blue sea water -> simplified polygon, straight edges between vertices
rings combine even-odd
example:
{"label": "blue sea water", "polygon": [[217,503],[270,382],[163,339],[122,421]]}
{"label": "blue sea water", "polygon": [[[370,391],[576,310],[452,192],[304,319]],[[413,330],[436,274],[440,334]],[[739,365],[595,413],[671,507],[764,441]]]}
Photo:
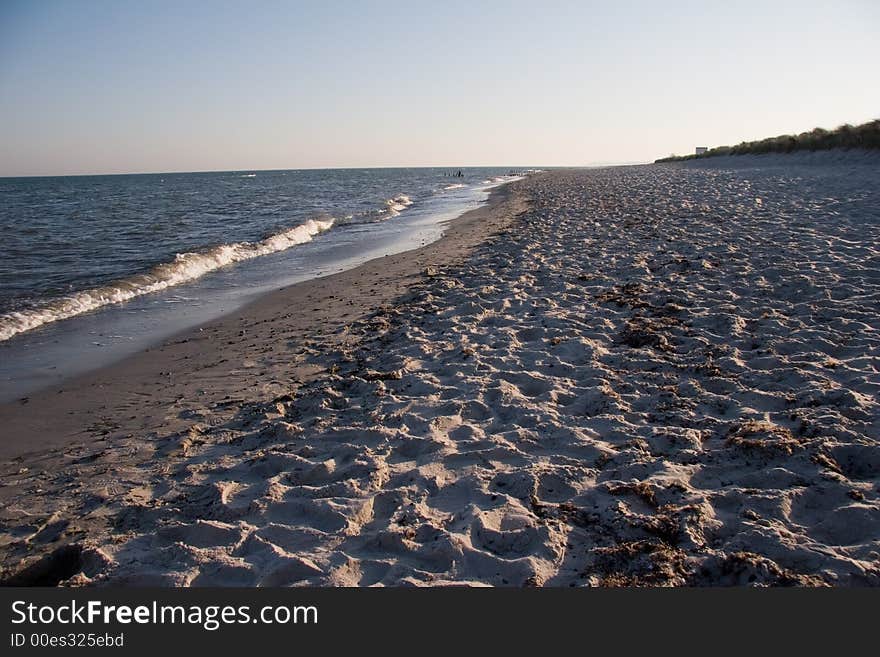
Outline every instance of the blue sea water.
{"label": "blue sea water", "polygon": [[260,171],[28,178],[0,178],[0,376],[0,399],[8,398],[117,359],[180,330],[236,309],[262,292],[355,266],[371,258],[416,247],[440,237],[446,221],[484,202],[491,188],[512,178],[510,168],[465,168],[460,178],[451,176],[459,169],[415,168]]}

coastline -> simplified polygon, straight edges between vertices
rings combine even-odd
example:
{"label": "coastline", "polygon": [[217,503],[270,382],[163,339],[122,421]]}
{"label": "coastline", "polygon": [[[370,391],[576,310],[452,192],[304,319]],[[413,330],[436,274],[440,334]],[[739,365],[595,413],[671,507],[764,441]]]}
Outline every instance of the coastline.
{"label": "coastline", "polygon": [[[168,418],[181,400],[197,398],[206,403],[224,403],[243,394],[264,398],[284,394],[316,373],[316,367],[300,364],[271,361],[278,339],[297,340],[304,348],[298,356],[305,356],[309,344],[337,333],[344,340],[344,326],[392,301],[428,267],[463,257],[470,248],[509,223],[525,202],[505,184],[492,190],[486,203],[451,220],[442,238],[423,247],[373,259],[352,269],[297,283],[265,294],[226,315],[193,328],[189,328],[129,357],[0,404],[0,422],[5,437],[0,443],[0,460],[5,461],[48,449],[74,447],[79,441],[88,442],[89,427],[101,425],[101,419],[125,407],[138,416],[108,431],[109,424],[91,433],[102,436],[137,431],[175,430],[175,423]],[[261,378],[275,368],[285,370],[255,390],[241,381],[259,370]],[[242,363],[247,353],[254,359],[254,365]]]}
{"label": "coastline", "polygon": [[[68,275],[60,264],[37,249],[33,256],[45,270],[41,275],[25,257],[19,264],[25,275],[20,285],[33,287],[32,301],[23,302],[20,312],[9,312],[6,286],[0,292],[4,310],[0,312],[0,402],[10,401],[122,360],[184,332],[236,311],[265,294],[310,279],[353,268],[374,258],[413,249],[437,240],[450,220],[486,202],[492,187],[506,177],[493,170],[469,170],[466,184],[445,186],[438,170],[385,173],[366,171],[357,175],[331,170],[323,183],[287,171],[258,183],[225,174],[202,181],[199,175],[181,176],[168,192],[195,186],[201,196],[216,192],[223,203],[225,184],[245,195],[258,210],[261,202],[274,209],[257,214],[254,227],[218,234],[216,225],[209,226],[204,237],[180,244],[172,259],[163,249],[146,249],[142,257],[145,270],[119,264],[109,282],[101,278],[84,285],[71,284],[69,294],[39,300],[41,285],[32,279],[54,280]],[[303,209],[280,221],[281,210],[270,204],[274,192],[285,198],[285,183],[302,193],[302,208],[326,201],[326,213],[314,215]],[[71,271],[82,264],[81,275],[108,267],[105,261],[113,249],[104,249],[99,242],[90,247],[96,252],[94,264],[70,262]],[[137,220],[130,213],[119,228],[122,252],[132,248],[138,237],[131,224]],[[375,196],[390,196],[384,202],[366,198],[363,179],[374,179],[386,191]],[[321,215],[333,225],[316,239],[302,233]],[[192,201],[178,211],[199,215],[198,203]],[[139,187],[165,184],[136,177]],[[396,189],[407,189],[416,200],[391,192]],[[47,208],[50,223],[59,221],[52,210]],[[19,330],[30,322],[41,324],[30,330]],[[70,235],[61,235],[63,243],[73,245]],[[137,187],[127,193],[134,196],[145,192]],[[170,237],[158,235],[165,249]],[[105,177],[95,182],[113,187]],[[67,193],[80,194],[78,186]]]}
{"label": "coastline", "polygon": [[[7,583],[144,586],[362,586],[385,585],[561,586],[880,585],[880,410],[876,359],[880,351],[878,240],[877,164],[835,156],[806,165],[784,157],[720,166],[664,165],[554,171],[501,187],[488,206],[462,216],[438,243],[273,294],[240,313],[128,362],[122,376],[95,380],[64,408],[48,393],[34,406],[72,429],[92,422],[76,441],[11,461],[0,489],[3,565]],[[194,372],[186,382],[166,372]]]}

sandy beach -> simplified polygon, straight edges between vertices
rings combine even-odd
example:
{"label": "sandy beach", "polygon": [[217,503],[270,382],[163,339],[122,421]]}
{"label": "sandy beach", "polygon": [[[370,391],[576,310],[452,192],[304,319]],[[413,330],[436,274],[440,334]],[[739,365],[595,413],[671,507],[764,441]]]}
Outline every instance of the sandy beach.
{"label": "sandy beach", "polygon": [[0,550],[5,583],[88,585],[466,585],[484,586],[879,585],[880,570],[880,156],[830,151],[814,154],[725,157],[679,164],[550,171],[495,190],[488,205],[456,219],[439,242],[273,293],[247,308],[117,364],[0,407]]}

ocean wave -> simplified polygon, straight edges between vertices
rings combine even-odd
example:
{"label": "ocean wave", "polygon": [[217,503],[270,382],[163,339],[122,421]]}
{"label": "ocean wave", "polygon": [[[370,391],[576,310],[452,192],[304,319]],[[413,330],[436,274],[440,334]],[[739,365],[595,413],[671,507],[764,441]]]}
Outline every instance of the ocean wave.
{"label": "ocean wave", "polygon": [[447,191],[449,190],[453,190],[462,188],[467,187],[467,184],[458,183],[456,184],[452,184],[445,187],[443,189]]}
{"label": "ocean wave", "polygon": [[404,210],[414,202],[408,196],[401,194],[385,201],[386,209],[380,212],[386,213],[392,217],[399,215]]}
{"label": "ocean wave", "polygon": [[284,250],[311,241],[314,236],[331,228],[335,222],[332,218],[325,220],[311,219],[300,225],[275,234],[257,242],[243,242],[220,245],[203,252],[189,252],[176,255],[173,261],[157,265],[147,273],[131,276],[97,288],[86,290],[50,301],[38,307],[0,315],[0,341],[5,341],[15,335],[52,322],[68,318],[109,305],[123,302],[177,285],[195,280],[208,273],[228,265]]}
{"label": "ocean wave", "polygon": [[412,199],[405,194],[398,194],[398,195],[385,201],[385,205],[395,217],[412,205]]}
{"label": "ocean wave", "polygon": [[495,176],[491,178],[482,180],[482,184],[495,186],[501,183],[517,180],[522,177],[520,174],[507,174],[505,175]]}

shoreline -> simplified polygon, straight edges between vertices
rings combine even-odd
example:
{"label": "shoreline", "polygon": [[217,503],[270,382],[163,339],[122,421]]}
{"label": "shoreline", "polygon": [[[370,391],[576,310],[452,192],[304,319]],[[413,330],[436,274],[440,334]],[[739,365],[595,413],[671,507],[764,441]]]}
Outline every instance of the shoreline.
{"label": "shoreline", "polygon": [[[118,361],[30,392],[23,397],[0,403],[0,424],[6,437],[0,443],[0,461],[13,460],[24,455],[67,445],[65,441],[82,435],[116,407],[132,405],[123,398],[134,395],[150,400],[138,408],[143,415],[109,432],[102,428],[103,436],[128,430],[149,431],[168,421],[163,405],[173,408],[180,399],[196,397],[205,402],[221,394],[225,401],[243,391],[238,385],[223,386],[243,369],[219,353],[233,347],[264,353],[272,348],[277,335],[295,336],[306,345],[319,335],[330,334],[396,298],[427,266],[437,266],[440,259],[460,256],[506,223],[506,213],[520,211],[524,201],[508,189],[515,181],[493,188],[486,203],[451,220],[441,238],[423,247],[373,259],[353,268],[287,286],[262,295],[226,315],[171,335],[156,344]],[[295,367],[289,382],[281,379],[258,390],[263,396],[286,392],[291,383],[301,383],[315,373],[313,366]],[[175,369],[197,373],[198,381],[186,382],[175,376]],[[289,307],[310,306],[299,316],[294,316]],[[40,437],[36,440],[21,438],[27,434]],[[33,408],[42,408],[36,418]]]}
{"label": "shoreline", "polygon": [[831,586],[880,585],[880,384],[876,364],[880,353],[878,213],[877,166],[854,158],[804,164],[799,157],[730,168],[668,165],[556,171],[509,184],[485,207],[461,217],[437,243],[275,294],[243,312],[128,363],[130,385],[109,377],[61,405],[49,394],[35,406],[55,421],[47,431],[88,426],[74,441],[9,461],[0,486],[0,547],[5,584],[89,586]]}
{"label": "shoreline", "polygon": [[[352,197],[364,181],[324,181],[322,191],[309,191],[311,183],[297,182],[305,199],[329,193],[329,188],[337,186],[340,202],[327,201],[334,217],[300,210],[281,224],[266,226],[268,219],[258,219],[256,228],[217,235],[216,226],[207,230],[204,246],[185,245],[173,258],[164,253],[145,254],[143,271],[118,271],[108,280],[97,280],[19,309],[0,312],[0,387],[0,402],[13,401],[76,376],[123,360],[176,335],[232,313],[265,294],[310,279],[352,268],[377,257],[417,248],[439,239],[448,221],[485,203],[493,186],[513,178],[490,171],[469,171],[466,184],[449,186],[425,173],[380,181],[387,190],[406,188],[416,200],[388,191],[385,202],[362,201]],[[267,189],[284,185],[284,178],[278,177],[258,183],[233,181],[245,195],[257,195],[255,184]],[[317,236],[304,235],[323,218],[334,225]],[[204,189],[218,187],[222,197],[224,180],[208,180]],[[124,241],[131,228],[124,223],[120,230]],[[50,270],[57,265],[50,257],[46,265]],[[185,178],[181,185],[201,184]],[[28,258],[23,258],[22,269],[28,271]],[[350,213],[342,207],[356,208]]]}

